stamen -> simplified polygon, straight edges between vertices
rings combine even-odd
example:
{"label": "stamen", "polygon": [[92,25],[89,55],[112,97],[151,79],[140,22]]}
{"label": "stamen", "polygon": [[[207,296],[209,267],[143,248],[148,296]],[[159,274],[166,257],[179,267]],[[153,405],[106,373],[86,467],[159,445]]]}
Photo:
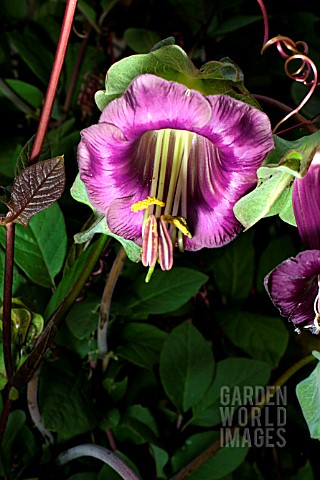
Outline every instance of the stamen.
{"label": "stamen", "polygon": [[168,230],[164,222],[163,217],[160,217],[159,224],[159,262],[162,270],[171,270],[173,263],[173,246],[171,238]]}
{"label": "stamen", "polygon": [[315,315],[314,319],[313,324],[305,326],[304,329],[308,329],[312,331],[310,332],[317,335],[320,331],[320,324],[319,326],[320,315],[320,275],[318,275],[318,291],[314,301],[314,311]]}
{"label": "stamen", "polygon": [[146,199],[136,202],[131,206],[131,210],[134,212],[138,212],[138,211],[146,209],[148,206],[153,205],[158,205],[162,207],[166,206],[165,205],[165,203],[155,197],[148,196]]}
{"label": "stamen", "polygon": [[[163,198],[166,176],[167,178],[167,169],[168,157],[169,145],[170,135],[171,129],[165,129],[164,132],[162,147],[161,156],[160,175],[159,173],[158,185],[157,198],[161,199]],[[155,214],[159,218],[161,211],[161,207],[157,205]]]}
{"label": "stamen", "polygon": [[170,180],[166,201],[166,205],[164,213],[166,215],[170,213],[172,209],[172,205],[178,179],[180,173],[182,157],[183,157],[183,149],[184,143],[183,145],[182,131],[174,131],[174,149],[172,163],[172,167],[171,171]]}
{"label": "stamen", "polygon": [[156,263],[158,254],[158,240],[157,221],[155,215],[150,215],[147,220],[144,227],[142,246],[142,265],[147,266],[154,267]]}
{"label": "stamen", "polygon": [[180,216],[174,217],[170,215],[163,215],[161,218],[169,223],[173,225],[180,230],[183,234],[189,238],[193,238],[187,224],[187,222],[185,218]]}

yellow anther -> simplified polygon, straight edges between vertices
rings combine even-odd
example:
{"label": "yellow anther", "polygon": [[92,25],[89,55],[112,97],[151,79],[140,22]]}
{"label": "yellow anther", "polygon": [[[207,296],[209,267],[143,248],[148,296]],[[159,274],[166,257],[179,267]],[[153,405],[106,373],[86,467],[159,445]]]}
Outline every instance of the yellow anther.
{"label": "yellow anther", "polygon": [[169,215],[163,215],[162,218],[163,220],[168,222],[168,223],[172,224],[186,236],[189,238],[193,238],[187,224],[187,222],[185,218],[180,216],[176,216],[176,217]]}
{"label": "yellow anther", "polygon": [[164,207],[165,205],[165,203],[155,197],[150,197],[149,195],[146,199],[136,202],[131,206],[131,210],[134,212],[137,212],[141,210],[145,210],[148,206],[153,205],[159,205],[160,207]]}

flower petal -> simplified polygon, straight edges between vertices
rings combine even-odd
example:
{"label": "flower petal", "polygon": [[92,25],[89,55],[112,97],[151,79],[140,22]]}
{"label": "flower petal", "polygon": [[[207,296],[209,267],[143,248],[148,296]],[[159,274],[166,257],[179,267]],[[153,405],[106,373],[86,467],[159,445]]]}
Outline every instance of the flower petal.
{"label": "flower petal", "polygon": [[108,122],[113,124],[119,128],[128,139],[136,139],[147,131],[167,128],[187,130],[193,131],[196,128],[201,128],[208,123],[211,117],[211,108],[207,98],[198,92],[193,90],[188,90],[185,86],[175,82],[171,82],[150,74],[145,74],[139,76],[134,79],[122,97],[110,103],[104,110],[100,118],[100,122]]}
{"label": "flower petal", "polygon": [[241,231],[241,225],[235,217],[233,210],[233,205],[257,183],[256,171],[261,165],[268,152],[274,147],[269,119],[265,114],[243,103],[225,96],[218,96],[208,97],[212,107],[212,117],[209,123],[201,129],[202,141],[198,142],[196,157],[191,162],[193,173],[193,179],[189,189],[193,197],[189,203],[196,206],[188,211],[188,220],[193,236],[192,240],[186,239],[186,249],[195,250],[205,247],[219,247],[228,243]]}
{"label": "flower petal", "polygon": [[320,152],[317,152],[310,166],[308,171],[304,177],[295,179],[293,187],[292,200],[294,213],[296,220],[299,233],[306,248],[316,249],[320,249]]}
{"label": "flower petal", "polygon": [[281,315],[288,317],[295,324],[299,324],[305,322],[312,325],[315,314],[314,311],[314,303],[318,290],[318,276],[320,273],[320,250],[307,250],[300,253],[295,257],[289,258],[267,275],[264,282],[266,289],[273,303],[280,311]]}

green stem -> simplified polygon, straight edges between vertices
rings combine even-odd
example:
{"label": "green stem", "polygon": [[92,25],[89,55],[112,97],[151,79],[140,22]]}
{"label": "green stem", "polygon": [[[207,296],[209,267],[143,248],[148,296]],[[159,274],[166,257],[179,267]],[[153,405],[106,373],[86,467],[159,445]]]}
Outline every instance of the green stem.
{"label": "green stem", "polygon": [[[252,407],[249,415],[248,416],[248,421],[254,413],[256,416],[257,409],[263,409],[264,407],[271,399],[281,386],[285,384],[290,378],[302,368],[316,360],[317,359],[311,354],[301,359],[293,365],[274,383],[273,388],[267,390],[267,395]],[[236,425],[234,428],[225,435],[223,442],[220,437],[219,440],[215,442],[179,472],[170,480],[184,480],[195,471],[198,469],[221,448],[228,442],[228,440],[237,427]]]}
{"label": "green stem", "polygon": [[62,302],[49,319],[42,333],[38,339],[31,353],[27,359],[22,365],[14,377],[13,382],[14,387],[19,390],[30,380],[41,363],[56,333],[58,326],[73,303],[80,294],[86,281],[90,275],[102,252],[107,241],[107,236],[102,234],[96,242],[95,246],[87,260],[85,265],[72,289],[64,298]]}

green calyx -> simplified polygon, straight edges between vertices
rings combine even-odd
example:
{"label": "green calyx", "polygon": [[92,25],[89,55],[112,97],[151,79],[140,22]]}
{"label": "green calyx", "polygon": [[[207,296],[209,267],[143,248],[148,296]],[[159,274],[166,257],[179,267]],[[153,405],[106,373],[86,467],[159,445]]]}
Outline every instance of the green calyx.
{"label": "green calyx", "polygon": [[243,74],[239,67],[228,58],[224,58],[219,61],[211,61],[207,63],[199,69],[197,69],[185,52],[178,45],[166,45],[160,42],[161,45],[157,48],[152,49],[151,53],[133,55],[125,58],[112,65],[108,71],[106,77],[106,89],[96,92],[95,99],[98,108],[102,111],[111,101],[122,96],[134,78],[142,74],[153,74],[167,80],[176,82],[184,85],[189,89],[196,90],[205,95],[209,95],[222,94],[230,96],[259,108],[258,104],[243,85]]}

